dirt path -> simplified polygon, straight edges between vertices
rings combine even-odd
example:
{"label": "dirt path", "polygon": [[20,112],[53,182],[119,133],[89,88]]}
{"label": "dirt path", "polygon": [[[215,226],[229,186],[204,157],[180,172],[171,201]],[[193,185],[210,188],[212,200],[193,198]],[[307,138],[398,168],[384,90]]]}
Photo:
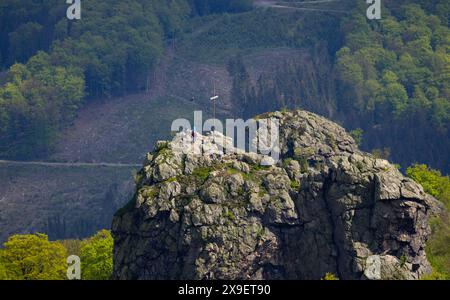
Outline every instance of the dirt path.
{"label": "dirt path", "polygon": [[255,0],[254,4],[258,7],[269,8],[300,11],[318,12],[335,13],[349,14],[349,12],[344,10],[329,9],[323,8],[311,8],[292,6],[288,6],[291,5],[310,4],[323,3],[327,3],[338,2],[341,0],[328,0],[316,1],[294,2],[288,2],[268,0]]}
{"label": "dirt path", "polygon": [[[143,92],[90,103],[81,109],[73,125],[64,131],[57,145],[54,153],[50,156],[50,160],[74,163],[83,162],[93,163],[97,161],[106,161],[110,163],[123,162],[134,163],[140,160],[139,155],[134,149],[130,149],[125,145],[131,143],[137,144],[135,140],[131,141],[130,136],[134,129],[134,124],[139,118],[150,117],[139,114],[140,108],[149,108],[166,92],[167,71],[174,57],[174,52],[172,48],[168,47],[151,77],[151,84],[148,90]],[[151,148],[148,144],[155,141],[149,141],[143,145],[139,145],[140,148],[146,147]]]}

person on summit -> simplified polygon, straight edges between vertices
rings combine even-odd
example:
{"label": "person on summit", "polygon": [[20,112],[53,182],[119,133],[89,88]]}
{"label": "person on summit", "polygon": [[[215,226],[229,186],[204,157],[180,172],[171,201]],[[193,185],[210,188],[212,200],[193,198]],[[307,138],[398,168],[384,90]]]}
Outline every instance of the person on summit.
{"label": "person on summit", "polygon": [[195,134],[196,128],[194,125],[192,132],[192,143],[195,143]]}

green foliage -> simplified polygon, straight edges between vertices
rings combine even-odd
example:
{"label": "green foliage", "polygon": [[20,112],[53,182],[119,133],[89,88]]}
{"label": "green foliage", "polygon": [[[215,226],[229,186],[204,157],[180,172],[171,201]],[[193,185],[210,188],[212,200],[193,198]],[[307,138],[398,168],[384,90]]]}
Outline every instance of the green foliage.
{"label": "green foliage", "polygon": [[109,231],[103,230],[87,240],[65,240],[58,242],[54,242],[48,241],[48,237],[44,234],[24,235],[13,235],[4,244],[4,248],[0,249],[0,280],[62,280],[66,279],[67,264],[66,260],[69,255],[78,255],[81,260],[81,265],[82,279],[87,280],[104,280],[109,279],[112,273],[113,239]]}
{"label": "green foliage", "polygon": [[284,158],[282,162],[283,168],[287,168],[293,160],[292,158],[286,158],[285,160]]}
{"label": "green foliage", "polygon": [[339,280],[339,279],[335,274],[331,273],[326,273],[324,277],[323,276],[322,280]]}
{"label": "green foliage", "polygon": [[159,193],[159,189],[153,186],[145,186],[139,190],[139,192],[143,197],[148,198],[155,198]]}
{"label": "green foliage", "polygon": [[194,170],[192,174],[195,179],[201,182],[207,181],[206,180],[209,176],[209,175],[213,170],[212,168],[204,167],[200,168],[198,168]]}
{"label": "green foliage", "polygon": [[28,22],[19,26],[15,31],[9,34],[9,56],[12,61],[17,61],[24,62],[35,53],[36,50],[41,48],[40,45],[42,37],[41,36],[43,28],[40,24],[32,22]]}
{"label": "green foliage", "polygon": [[297,191],[300,187],[300,183],[296,180],[292,180],[290,186],[293,190]]}
{"label": "green foliage", "polygon": [[223,216],[229,220],[227,221],[229,221],[233,222],[236,218],[234,214],[231,210],[227,209],[226,208],[223,212]]}
{"label": "green foliage", "polygon": [[125,2],[116,0],[106,1],[90,1],[83,4],[83,21],[73,23],[65,19],[61,20],[55,29],[58,33],[58,39],[53,46],[52,55],[57,62],[64,65],[77,65],[83,69],[86,81],[86,89],[90,97],[102,97],[142,89],[146,86],[148,76],[156,65],[163,52],[163,41],[166,35],[172,35],[180,25],[190,10],[186,5],[182,5],[184,1],[145,1],[137,0]]}
{"label": "green foliage", "polygon": [[408,168],[406,171],[407,176],[411,178],[422,185],[426,193],[430,194],[442,202],[447,208],[450,212],[450,176],[443,176],[440,171],[431,169],[426,166],[427,165],[414,165]]}
{"label": "green foliage", "polygon": [[[278,19],[273,26],[280,26],[279,33],[268,34],[269,38],[278,37],[272,40],[264,36],[266,30],[278,30],[269,26],[260,25],[256,28],[256,24],[248,24],[247,29],[252,32],[244,34],[239,32],[233,33],[236,38],[227,43],[221,39],[213,43],[219,49],[214,53],[203,54],[211,58],[219,54],[230,56],[238,53],[229,63],[229,73],[233,80],[232,99],[235,105],[245,117],[252,117],[263,112],[279,110],[284,111],[301,107],[308,110],[325,114],[327,104],[330,100],[326,86],[333,80],[332,71],[324,71],[327,65],[328,55],[322,38],[329,38],[330,44],[334,44],[333,38],[327,36],[325,28],[335,27],[332,17],[322,24],[318,24],[313,28],[308,27],[320,21],[310,19],[308,24],[304,24],[304,18],[289,18],[296,16],[291,14],[280,16],[276,15],[267,13],[264,21],[252,20],[256,22],[266,22]],[[299,57],[294,57],[287,59],[272,68],[271,72],[264,72],[252,83],[241,53],[260,51],[264,53],[262,49],[270,47],[311,48],[315,47],[321,49],[312,51],[314,56],[321,63]],[[261,12],[257,11],[249,13],[256,19]],[[251,65],[253,57],[247,56],[247,64]],[[242,14],[234,18],[246,18]],[[207,42],[205,46],[210,50],[212,49]],[[198,53],[204,53],[200,48]],[[243,43],[237,46],[236,43]],[[254,50],[259,47],[261,50]],[[303,35],[308,32],[308,36]]]}
{"label": "green foliage", "polygon": [[450,176],[443,176],[439,171],[428,168],[426,165],[415,165],[408,168],[406,172],[408,176],[423,186],[425,191],[433,196],[444,204],[447,210],[440,215],[440,216],[433,218],[430,222],[432,232],[426,248],[427,257],[433,268],[433,274],[422,279],[427,279],[450,280],[450,274],[450,202]]}
{"label": "green foliage", "polygon": [[14,0],[2,0],[0,7],[0,57],[3,58],[0,62],[0,66],[8,67],[16,62],[24,63],[39,50],[47,50],[50,46],[53,36],[53,28],[58,21],[66,15],[61,12],[65,12],[65,1],[53,0],[40,1],[30,0],[24,0],[20,1]]}
{"label": "green foliage", "polygon": [[307,173],[309,169],[309,164],[306,158],[305,157],[301,157],[298,159],[299,165],[300,163],[301,172],[303,173]]}
{"label": "green foliage", "polygon": [[264,226],[262,226],[262,227],[258,229],[256,236],[257,240],[261,240],[264,236],[266,234],[266,230]]}
{"label": "green foliage", "polygon": [[250,49],[261,49],[273,47],[301,47],[317,45],[322,39],[329,39],[329,43],[335,43],[338,38],[335,34],[331,34],[328,30],[331,26],[337,27],[338,23],[337,18],[317,18],[311,15],[298,14],[294,13],[286,14],[281,14],[276,11],[270,10],[252,10],[248,12],[237,14],[225,14],[221,16],[215,16],[214,21],[207,29],[183,41],[183,48],[186,49],[186,54],[195,59],[226,62],[232,57],[243,51]]}
{"label": "green foliage", "polygon": [[[65,15],[66,4],[56,0],[36,2],[32,0],[19,1],[5,0],[0,7],[0,56],[5,67],[10,67],[6,84],[0,88],[0,157],[20,159],[47,154],[51,149],[61,129],[71,124],[77,112],[86,99],[108,97],[144,89],[163,52],[164,39],[180,31],[190,12],[190,8],[186,0],[163,1],[137,0],[124,2],[119,0],[102,1],[96,0],[83,3],[83,20],[79,22],[68,21]],[[24,64],[13,64],[17,60]],[[47,53],[37,52],[44,49]]]}
{"label": "green foliage", "polygon": [[[341,19],[341,30],[336,33],[337,25],[331,16],[323,20],[308,20],[307,16],[300,18],[294,13],[279,15],[274,11],[254,11],[229,17],[224,16],[216,19],[216,24],[195,38],[196,44],[187,44],[198,56],[211,58],[216,55],[220,57],[254,53],[256,48],[277,47],[310,48],[312,65],[305,63],[305,58],[298,64],[295,59],[286,60],[282,65],[260,75],[255,82],[249,82],[246,67],[252,64],[251,54],[240,60],[246,62],[229,72],[233,80],[232,100],[242,111],[245,117],[282,108],[302,108],[328,116],[334,115],[324,107],[334,107],[342,117],[345,127],[360,127],[365,130],[366,146],[382,148],[389,147],[405,154],[401,160],[396,153],[394,158],[404,164],[410,164],[416,158],[447,169],[448,160],[432,153],[442,153],[448,143],[448,126],[450,122],[450,93],[449,76],[450,60],[449,51],[450,33],[447,20],[449,5],[442,0],[428,2],[420,0],[405,1],[400,5],[393,1],[383,2],[383,19],[378,22],[369,22],[365,16],[367,6],[361,3],[350,17]],[[403,152],[402,145],[414,142],[415,133],[421,136],[417,146]],[[335,91],[331,98],[326,86]],[[418,150],[426,147],[427,151]]]}
{"label": "green foliage", "polygon": [[359,128],[351,131],[350,130],[350,134],[353,138],[358,146],[360,146],[361,145],[364,132],[362,129]]}
{"label": "green foliage", "polygon": [[16,64],[11,67],[8,76],[10,80],[6,85],[0,88],[0,131],[5,132],[0,137],[0,155],[10,157],[28,157],[38,154],[45,154],[50,150],[58,131],[73,120],[79,107],[81,106],[84,95],[84,81],[83,76],[78,69],[70,67],[62,67],[53,65],[50,58],[47,54],[40,52],[30,60],[26,65]]}
{"label": "green foliage", "polygon": [[[300,148],[295,148],[294,151],[294,159],[298,161],[300,165],[300,168],[302,173],[307,173],[309,169],[309,166],[308,157],[312,155],[313,153],[311,148],[304,149]],[[326,142],[333,144],[333,140],[334,142],[334,147],[336,147],[334,139],[330,139]]]}
{"label": "green foliage", "polygon": [[92,237],[82,242],[80,253],[81,264],[82,280],[107,280],[112,276],[113,258],[113,239],[109,231],[106,230],[102,230]]}
{"label": "green foliage", "polygon": [[35,234],[33,235],[15,235],[10,237],[4,244],[4,248],[0,250],[0,275],[7,279],[14,280],[60,280],[65,279],[66,273],[66,259],[67,255],[66,250],[59,242],[50,242],[45,234]]}
{"label": "green foliage", "polygon": [[6,269],[0,260],[0,280],[8,280]]}
{"label": "green foliage", "polygon": [[430,221],[431,231],[432,229],[431,237],[427,243],[426,251],[428,259],[432,266],[433,270],[432,274],[424,279],[446,280],[450,280],[450,228],[449,213],[447,210],[447,214],[443,216],[435,218]]}
{"label": "green foliage", "polygon": [[[450,57],[449,51],[450,31],[447,23],[432,14],[438,12],[434,7],[421,1],[400,5],[388,1],[384,10],[385,17],[380,21],[378,26],[358,16],[363,14],[358,10],[344,22],[342,27],[346,36],[346,42],[337,55],[337,66],[339,81],[341,82],[339,96],[346,105],[345,109],[355,109],[363,116],[377,117],[379,123],[391,116],[398,120],[406,119],[412,115],[417,117],[425,115],[428,122],[437,130],[447,130],[450,123],[450,83],[449,79]],[[346,99],[356,99],[347,103]],[[416,3],[420,2],[421,6]]]}

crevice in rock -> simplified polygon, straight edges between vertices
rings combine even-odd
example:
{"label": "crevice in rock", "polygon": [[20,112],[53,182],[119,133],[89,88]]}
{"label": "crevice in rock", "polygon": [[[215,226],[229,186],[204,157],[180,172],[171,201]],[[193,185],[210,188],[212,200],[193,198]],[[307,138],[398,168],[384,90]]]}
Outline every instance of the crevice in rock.
{"label": "crevice in rock", "polygon": [[341,270],[341,261],[342,257],[341,250],[339,246],[339,243],[336,237],[336,231],[337,225],[335,221],[333,211],[329,202],[328,197],[328,192],[331,187],[333,183],[333,175],[331,170],[327,177],[326,175],[323,185],[322,195],[326,210],[329,217],[329,221],[331,225],[331,240],[336,251],[336,269],[338,278],[343,278],[342,276],[343,272]]}

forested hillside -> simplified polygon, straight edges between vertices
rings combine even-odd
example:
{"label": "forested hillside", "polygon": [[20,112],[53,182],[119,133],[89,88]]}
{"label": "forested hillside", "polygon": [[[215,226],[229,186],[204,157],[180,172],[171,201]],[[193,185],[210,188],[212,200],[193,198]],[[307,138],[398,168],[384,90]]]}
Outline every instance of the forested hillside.
{"label": "forested hillside", "polygon": [[204,14],[230,11],[235,12],[251,8],[250,1],[237,1],[135,0],[126,2],[117,0],[83,2],[82,21],[69,21],[66,17],[67,5],[57,0],[43,2],[6,0],[0,4],[0,67],[9,68],[4,86],[0,88],[0,158],[27,158],[38,157],[49,153],[61,129],[71,124],[78,110],[86,101],[120,95],[145,89],[152,83],[152,73],[163,52],[165,41],[182,32],[186,19],[197,14]]}
{"label": "forested hillside", "polygon": [[[155,141],[168,136],[172,119],[190,118],[193,110],[203,109],[205,118],[213,116],[209,98],[214,86],[220,96],[217,106],[220,117],[249,118],[264,112],[300,108],[317,113],[337,122],[350,131],[361,149],[399,164],[409,177],[422,184],[425,191],[440,200],[449,210],[450,136],[450,2],[446,0],[383,0],[382,20],[367,20],[366,15],[367,3],[363,0],[322,1],[305,5],[294,0],[282,2],[297,7],[340,9],[342,13],[254,7],[253,0],[82,0],[82,19],[70,21],[66,18],[67,5],[64,0],[0,0],[0,159],[84,162],[139,163]],[[48,278],[65,278],[61,268],[67,253],[81,254],[99,268],[86,271],[92,279],[105,279],[111,274],[111,236],[104,232],[86,241],[49,242],[47,239],[84,238],[109,225],[114,211],[129,200],[133,191],[132,169],[17,166],[3,163],[0,170],[0,241],[11,239],[0,251],[0,279]],[[427,246],[427,255],[434,268],[433,279],[450,278],[449,241],[450,223],[448,213],[443,213],[431,222],[433,234]],[[12,257],[29,246],[43,255],[44,269],[24,275],[15,267],[30,257]],[[47,236],[12,236],[17,233],[45,232]],[[40,264],[39,256],[33,256],[34,267]],[[54,264],[47,260],[52,254],[57,257]],[[103,251],[90,256],[98,245]]]}
{"label": "forested hillside", "polygon": [[357,10],[341,24],[345,40],[343,47],[336,53],[337,89],[337,108],[344,115],[347,126],[361,127],[366,133],[363,145],[369,149],[391,146],[392,159],[404,165],[408,163],[400,154],[413,158],[417,162],[426,162],[449,171],[450,163],[448,152],[450,145],[449,135],[450,119],[450,33],[448,26],[449,1],[416,1],[427,4],[422,6],[405,1],[406,5],[400,6],[398,1],[388,1],[381,22],[369,22],[360,12],[364,9]]}
{"label": "forested hillside", "polygon": [[[450,144],[449,132],[450,116],[450,31],[448,27],[449,6],[447,1],[386,1],[382,19],[378,21],[368,20],[365,14],[367,6],[362,0],[350,12],[347,17],[315,19],[302,22],[300,17],[292,12],[293,19],[281,14],[269,29],[285,33],[279,35],[278,43],[295,47],[308,47],[312,58],[309,62],[290,60],[270,73],[262,74],[256,83],[250,82],[246,68],[239,56],[230,60],[230,72],[234,79],[234,101],[239,104],[246,116],[282,108],[302,107],[339,121],[350,130],[359,128],[363,130],[362,147],[367,151],[374,149],[383,149],[385,156],[404,166],[417,162],[425,162],[446,172],[450,171],[450,158],[448,151]],[[235,38],[236,45],[241,38]],[[339,31],[333,30],[339,26]]]}
{"label": "forested hillside", "polygon": [[[273,9],[254,9],[250,0],[177,0],[89,1],[83,4],[83,16],[81,21],[69,21],[65,16],[66,5],[57,0],[44,2],[5,0],[0,6],[0,65],[8,72],[0,77],[0,158],[28,159],[49,154],[62,129],[71,124],[80,108],[88,102],[146,90],[153,84],[155,67],[163,55],[165,46],[172,41],[181,41],[180,51],[191,59],[228,62],[230,75],[234,83],[232,95],[235,112],[247,117],[258,113],[288,107],[301,107],[340,121],[347,129],[363,129],[362,147],[366,150],[390,148],[391,159],[406,166],[413,162],[425,162],[448,173],[450,166],[450,157],[444,154],[450,145],[449,130],[449,36],[448,19],[449,5],[447,1],[383,1],[383,17],[379,22],[365,19],[365,2],[341,1],[340,8],[350,14],[315,14]],[[240,54],[259,49],[282,47],[307,50],[311,55],[308,61],[293,58],[276,67],[271,73],[262,73],[256,82],[252,82]],[[226,13],[218,17],[207,15]]]}
{"label": "forested hillside", "polygon": [[[17,61],[22,62],[11,66],[7,76],[8,82],[0,90],[0,155],[4,157],[21,158],[35,157],[48,153],[60,129],[70,124],[79,108],[86,100],[129,92],[143,87],[152,69],[162,54],[164,37],[179,29],[182,21],[189,13],[189,8],[184,1],[142,1],[90,1],[83,4],[83,22],[73,22],[66,19],[65,9],[61,9],[60,1],[50,1],[45,5],[30,0],[28,4],[21,1],[3,1],[0,10],[2,24],[1,29],[3,67]],[[39,52],[26,63],[27,58],[38,50],[50,48],[48,53]],[[29,44],[30,36],[33,36],[31,48]],[[36,34],[35,30],[41,30],[40,34]],[[45,37],[41,42],[39,35]]]}

